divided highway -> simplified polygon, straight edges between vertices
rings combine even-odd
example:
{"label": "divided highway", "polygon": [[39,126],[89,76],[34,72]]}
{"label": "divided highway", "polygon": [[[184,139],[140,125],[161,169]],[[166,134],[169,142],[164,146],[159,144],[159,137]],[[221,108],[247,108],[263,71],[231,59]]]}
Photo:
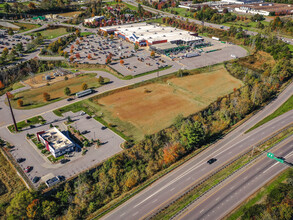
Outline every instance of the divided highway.
{"label": "divided highway", "polygon": [[[251,195],[287,168],[288,168],[288,165],[282,164],[266,157],[266,153],[263,156],[250,166],[240,171],[222,183],[221,186],[217,187],[202,198],[197,201],[189,207],[180,215],[174,219],[191,220],[197,219],[206,220],[221,219],[236,208]],[[293,135],[289,138],[275,146],[272,152],[279,157],[284,157],[287,162],[293,163]]]}
{"label": "divided highway", "polygon": [[[157,181],[153,184],[102,218],[103,219],[142,219],[147,218],[169,202],[183,193],[186,189],[195,184],[208,175],[224,165],[228,161],[234,157],[250,148],[262,139],[271,135],[278,130],[288,125],[293,123],[293,110],[286,113],[280,116],[258,128],[246,134],[244,132],[256,123],[274,111],[293,94],[293,84],[291,84],[279,97],[250,119],[226,136],[220,141],[207,149],[200,154]],[[207,162],[210,158],[217,158],[217,161],[213,165],[208,165]]]}

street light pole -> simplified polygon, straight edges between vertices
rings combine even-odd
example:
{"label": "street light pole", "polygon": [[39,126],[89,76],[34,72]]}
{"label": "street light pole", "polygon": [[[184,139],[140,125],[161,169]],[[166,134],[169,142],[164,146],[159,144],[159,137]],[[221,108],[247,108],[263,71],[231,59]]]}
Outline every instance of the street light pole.
{"label": "street light pole", "polygon": [[9,97],[9,93],[7,92],[6,94],[9,106],[10,110],[14,125],[16,133],[18,130],[17,125],[15,119],[11,105]]}

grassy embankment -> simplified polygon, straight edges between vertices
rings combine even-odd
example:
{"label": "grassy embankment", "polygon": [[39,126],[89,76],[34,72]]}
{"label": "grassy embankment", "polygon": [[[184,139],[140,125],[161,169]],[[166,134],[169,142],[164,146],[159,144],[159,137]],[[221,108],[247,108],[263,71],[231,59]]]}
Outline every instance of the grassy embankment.
{"label": "grassy embankment", "polygon": [[274,112],[270,115],[265,118],[256,124],[247,131],[245,132],[247,133],[266,123],[279,116],[293,109],[293,96],[292,96],[284,103]]}

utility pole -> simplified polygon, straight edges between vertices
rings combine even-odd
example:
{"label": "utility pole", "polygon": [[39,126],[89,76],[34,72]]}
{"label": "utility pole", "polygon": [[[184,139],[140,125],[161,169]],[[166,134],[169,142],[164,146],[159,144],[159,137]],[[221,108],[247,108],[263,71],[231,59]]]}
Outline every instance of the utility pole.
{"label": "utility pole", "polygon": [[6,94],[9,106],[10,110],[14,125],[16,133],[18,130],[17,125],[15,119],[11,105],[8,91]]}

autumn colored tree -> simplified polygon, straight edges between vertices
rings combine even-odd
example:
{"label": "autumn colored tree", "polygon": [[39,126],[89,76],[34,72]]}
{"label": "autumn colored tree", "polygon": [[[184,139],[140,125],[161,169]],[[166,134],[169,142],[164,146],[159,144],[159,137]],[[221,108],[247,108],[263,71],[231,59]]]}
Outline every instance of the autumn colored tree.
{"label": "autumn colored tree", "polygon": [[78,38],[80,39],[81,42],[83,39],[83,37]]}
{"label": "autumn colored tree", "polygon": [[6,93],[9,99],[13,99],[14,97],[14,95],[12,93],[8,92]]}
{"label": "autumn colored tree", "polygon": [[76,40],[76,44],[79,45],[80,43],[80,41],[78,40]]}
{"label": "autumn colored tree", "polygon": [[0,79],[0,89],[3,89],[5,86]]}
{"label": "autumn colored tree", "polygon": [[70,54],[73,54],[73,49],[71,49],[70,52]]}
{"label": "autumn colored tree", "polygon": [[124,64],[124,60],[121,59],[120,62],[121,66],[122,65]]}
{"label": "autumn colored tree", "polygon": [[33,10],[36,9],[36,5],[32,2],[31,1],[28,5],[29,8]]}
{"label": "autumn colored tree", "polygon": [[74,61],[74,57],[72,56],[69,58],[70,62],[73,62]]}
{"label": "autumn colored tree", "polygon": [[49,101],[51,97],[49,96],[51,95],[46,92],[45,93],[44,91],[43,96],[44,101]]}
{"label": "autumn colored tree", "polygon": [[103,35],[105,37],[109,36],[107,35],[109,34],[105,31]]}
{"label": "autumn colored tree", "polygon": [[83,83],[82,86],[82,90],[84,90],[88,89],[88,85],[85,83]]}
{"label": "autumn colored tree", "polygon": [[64,94],[68,96],[71,94],[71,91],[69,87],[66,87],[64,90]]}
{"label": "autumn colored tree", "polygon": [[92,58],[91,53],[90,55],[89,53],[87,58],[91,60]]}
{"label": "autumn colored tree", "polygon": [[152,51],[151,53],[151,57],[154,58],[155,56],[155,51]]}
{"label": "autumn colored tree", "polygon": [[23,100],[22,99],[18,99],[17,102],[18,107],[22,107],[23,105]]}
{"label": "autumn colored tree", "polygon": [[78,53],[74,56],[78,59],[80,59],[80,54]]}
{"label": "autumn colored tree", "polygon": [[79,29],[76,29],[75,34],[79,37],[80,36],[80,32]]}
{"label": "autumn colored tree", "polygon": [[98,81],[100,84],[104,84],[105,82],[104,77],[100,76],[99,75]]}
{"label": "autumn colored tree", "polygon": [[39,209],[39,201],[38,199],[34,199],[27,207],[26,209],[27,211],[27,215],[30,219],[34,219],[37,215],[37,213]]}
{"label": "autumn colored tree", "polygon": [[113,34],[111,34],[110,37],[111,40],[115,39],[114,38]]}

